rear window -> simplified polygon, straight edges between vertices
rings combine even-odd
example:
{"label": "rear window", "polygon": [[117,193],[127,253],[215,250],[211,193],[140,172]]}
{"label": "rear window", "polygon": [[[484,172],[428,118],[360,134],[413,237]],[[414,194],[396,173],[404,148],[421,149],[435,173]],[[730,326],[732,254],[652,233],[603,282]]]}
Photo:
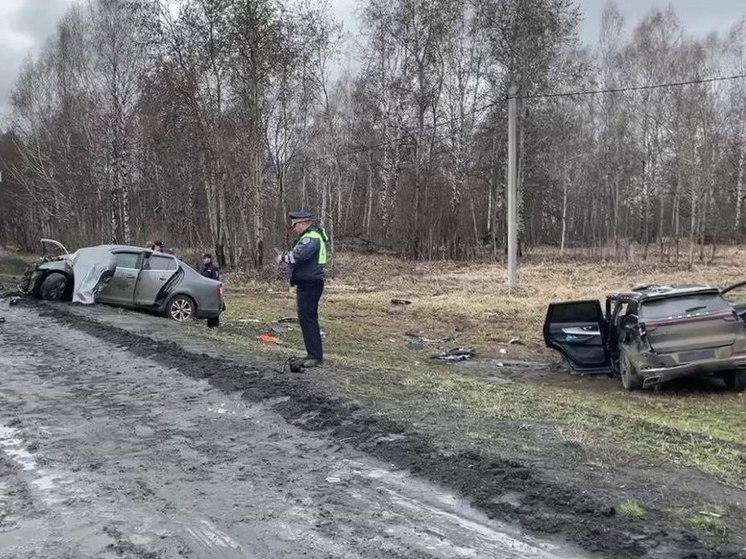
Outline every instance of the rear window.
{"label": "rear window", "polygon": [[177,265],[175,259],[170,257],[162,256],[156,254],[152,254],[146,263],[144,269],[162,271],[171,271],[177,269]]}
{"label": "rear window", "polygon": [[709,295],[701,295],[672,298],[646,302],[641,305],[640,318],[649,319],[659,319],[690,314],[711,313],[730,309],[729,305],[721,296],[714,294]]}

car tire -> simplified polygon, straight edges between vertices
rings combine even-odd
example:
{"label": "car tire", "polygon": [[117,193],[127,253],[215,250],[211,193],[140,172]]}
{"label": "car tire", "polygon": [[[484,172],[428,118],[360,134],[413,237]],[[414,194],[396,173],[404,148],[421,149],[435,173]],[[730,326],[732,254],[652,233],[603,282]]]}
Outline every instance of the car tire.
{"label": "car tire", "polygon": [[66,297],[70,286],[70,280],[65,274],[57,272],[49,274],[43,281],[39,288],[40,299],[53,301],[62,300]]}
{"label": "car tire", "polygon": [[642,388],[642,383],[635,370],[634,366],[625,351],[622,351],[619,358],[619,370],[622,383],[625,390],[630,391]]}
{"label": "car tire", "polygon": [[725,373],[723,377],[727,388],[740,393],[746,391],[746,371],[731,371],[726,373]]}
{"label": "car tire", "polygon": [[169,300],[166,306],[166,316],[171,319],[179,322],[183,322],[194,319],[196,314],[196,303],[192,298],[186,295],[176,295]]}

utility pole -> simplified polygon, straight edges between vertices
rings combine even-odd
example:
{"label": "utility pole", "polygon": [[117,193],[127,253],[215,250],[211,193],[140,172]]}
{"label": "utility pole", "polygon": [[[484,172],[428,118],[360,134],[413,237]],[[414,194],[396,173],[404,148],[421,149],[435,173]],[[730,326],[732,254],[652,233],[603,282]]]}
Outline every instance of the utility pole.
{"label": "utility pole", "polygon": [[517,232],[518,219],[517,204],[517,102],[518,88],[513,84],[509,89],[508,108],[508,160],[507,195],[507,227],[508,231],[507,248],[507,281],[509,289],[515,289],[518,285],[518,265]]}

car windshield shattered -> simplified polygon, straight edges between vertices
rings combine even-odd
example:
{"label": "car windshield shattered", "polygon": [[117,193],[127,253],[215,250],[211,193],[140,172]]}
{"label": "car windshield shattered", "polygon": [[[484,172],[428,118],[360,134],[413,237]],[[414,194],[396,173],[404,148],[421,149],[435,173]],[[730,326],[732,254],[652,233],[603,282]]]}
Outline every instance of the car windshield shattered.
{"label": "car windshield shattered", "polygon": [[645,319],[661,319],[676,316],[682,316],[692,314],[705,314],[727,310],[731,307],[720,295],[714,294],[703,294],[701,295],[669,298],[657,300],[647,301],[641,306],[640,314],[640,318]]}

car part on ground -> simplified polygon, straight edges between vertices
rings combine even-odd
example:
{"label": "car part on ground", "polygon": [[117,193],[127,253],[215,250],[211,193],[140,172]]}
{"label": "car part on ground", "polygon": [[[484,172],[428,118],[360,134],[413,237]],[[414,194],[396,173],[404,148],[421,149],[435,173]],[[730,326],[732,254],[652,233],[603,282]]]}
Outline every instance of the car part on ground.
{"label": "car part on ground", "polygon": [[473,349],[463,348],[455,348],[442,352],[436,355],[432,356],[432,359],[449,362],[456,362],[468,360],[473,358],[477,355]]}
{"label": "car part on ground", "polygon": [[619,375],[625,389],[652,388],[678,378],[707,375],[720,375],[731,390],[744,391],[746,380],[746,330],[743,319],[746,315],[746,298],[742,306],[729,303],[725,296],[730,289],[722,290],[704,285],[672,286],[653,286],[645,285],[631,291],[610,294],[606,299],[605,313],[597,300],[552,303],[547,312],[544,327],[544,336],[547,346],[560,352],[574,370],[586,373],[603,373]]}

